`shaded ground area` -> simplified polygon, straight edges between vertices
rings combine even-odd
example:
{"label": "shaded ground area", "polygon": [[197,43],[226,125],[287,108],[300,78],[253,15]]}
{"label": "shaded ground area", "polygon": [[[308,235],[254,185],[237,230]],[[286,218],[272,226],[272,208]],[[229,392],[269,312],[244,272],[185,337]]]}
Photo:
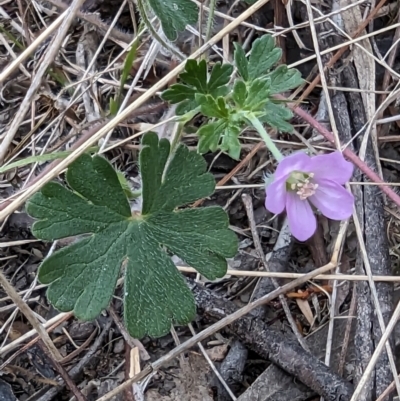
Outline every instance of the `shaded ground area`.
{"label": "shaded ground area", "polygon": [[[46,287],[37,281],[37,268],[48,254],[76,240],[69,238],[53,244],[36,240],[31,233],[32,220],[21,205],[1,223],[0,257],[2,272],[30,309],[33,316],[46,328],[62,359],[55,363],[44,342],[5,290],[0,289],[0,401],[93,400],[197,400],[283,401],[294,400],[349,400],[363,376],[398,301],[399,243],[399,210],[363,173],[356,169],[350,185],[356,200],[356,213],[346,229],[320,215],[317,233],[306,243],[298,243],[290,235],[284,215],[275,217],[265,209],[264,175],[274,171],[275,163],[255,131],[247,130],[240,134],[241,154],[238,162],[220,151],[203,155],[218,185],[214,194],[196,206],[219,205],[225,209],[239,241],[239,253],[229,261],[229,275],[213,282],[184,273],[197,302],[197,316],[191,327],[175,327],[167,337],[132,340],[123,325],[122,286],[118,286],[110,308],[93,322],[80,322],[68,313],[61,313],[46,302]],[[211,64],[224,57],[232,61],[233,42],[239,42],[249,51],[254,40],[267,32],[274,33],[283,53],[282,62],[298,68],[306,82],[297,90],[286,94],[314,119],[335,133],[343,146],[350,149],[398,192],[400,166],[398,93],[399,63],[397,44],[400,35],[398,2],[380,1],[375,8],[367,2],[336,1],[314,2],[312,30],[306,2],[273,0],[267,3],[225,36],[207,56]],[[116,0],[86,0],[24,116],[17,114],[53,37],[49,32],[41,45],[0,84],[0,137],[3,141],[15,119],[20,118],[17,133],[6,150],[3,164],[37,155],[76,149],[110,120],[110,99],[118,93],[127,52],[121,52],[134,37],[142,20],[133,2],[124,6]],[[0,74],[70,5],[59,1],[5,1],[0,4]],[[141,131],[174,115],[174,110],[156,94],[115,127],[107,141],[105,156],[127,178],[133,189],[139,188],[138,157]],[[151,50],[154,40],[148,32],[142,38],[122,94],[130,105],[180,63],[168,49]],[[396,391],[393,382],[400,347],[396,327],[388,351],[384,348],[357,400],[391,400]],[[51,161],[36,160],[0,173],[1,210],[52,167]],[[269,132],[284,155],[303,148],[318,152],[332,149],[330,142],[296,112],[291,122],[295,127],[294,134]],[[188,346],[169,359],[176,347],[230,315],[272,292],[271,299],[209,335],[198,344]],[[219,1],[212,34],[217,33],[250,7],[245,2]],[[332,261],[331,280],[311,279],[280,292],[275,290]],[[186,30],[173,45],[188,57],[200,46],[193,32]],[[205,122],[197,116],[188,125],[182,141],[193,150],[197,143],[196,130]],[[322,65],[328,65],[321,82],[312,33],[317,34]],[[140,381],[112,395],[111,391],[144,370],[147,374]],[[357,33],[359,40],[347,49],[345,45],[366,19],[366,28]],[[170,137],[171,125],[165,124],[156,130],[159,136]],[[205,33],[208,13],[207,3],[199,8]],[[260,277],[266,266],[270,272],[287,273],[285,277]],[[368,281],[367,275],[390,277],[391,281]],[[340,49],[345,50],[333,67],[329,62]],[[342,274],[362,276],[360,280],[340,279]],[[108,30],[120,10],[115,28]],[[157,367],[151,372],[145,370],[149,363]],[[330,15],[321,22],[321,15]]]}

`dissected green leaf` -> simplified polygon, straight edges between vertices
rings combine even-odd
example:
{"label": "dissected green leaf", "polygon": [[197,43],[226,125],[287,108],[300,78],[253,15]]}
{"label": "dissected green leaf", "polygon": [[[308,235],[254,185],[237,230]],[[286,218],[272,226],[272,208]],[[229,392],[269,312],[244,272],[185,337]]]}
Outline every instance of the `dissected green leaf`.
{"label": "dissected green leaf", "polygon": [[216,63],[212,69],[211,72],[207,87],[207,90],[209,94],[215,97],[222,96],[221,90],[224,90],[224,86],[229,83],[230,78],[233,72],[233,66],[230,64],[226,64]]}
{"label": "dissected green leaf", "polygon": [[244,106],[247,110],[254,111],[258,110],[261,107],[267,102],[269,98],[271,81],[268,77],[261,77],[252,81],[249,86],[246,100]]}
{"label": "dissected green leaf", "polygon": [[174,253],[210,280],[224,276],[227,268],[226,258],[235,256],[237,248],[237,241],[234,233],[228,229],[228,218],[222,208],[176,209],[213,193],[215,182],[213,176],[206,172],[206,163],[200,155],[180,144],[169,163],[170,145],[166,139],[159,140],[156,134],[150,133],[143,137],[140,158],[140,170],[143,182],[142,192],[143,198],[142,214],[131,214],[130,206],[116,172],[104,157],[83,155],[69,166],[66,176],[70,189],[53,182],[46,185],[28,201],[27,210],[30,215],[38,220],[31,230],[38,239],[52,240],[85,234],[83,238],[69,246],[57,251],[43,262],[39,270],[39,278],[42,283],[50,285],[47,294],[50,301],[58,310],[73,311],[78,318],[91,321],[109,306],[121,269],[125,273],[124,290],[124,316],[129,333],[138,339],[146,335],[159,336],[168,332],[172,322],[187,324],[195,315],[194,299],[181,275],[172,262],[169,255]]}
{"label": "dissected green leaf", "polygon": [[300,72],[296,69],[290,69],[285,65],[279,65],[274,71],[269,74],[271,81],[270,92],[273,96],[273,94],[281,93],[286,91],[297,87],[302,84],[303,80]]}
{"label": "dissected green leaf", "polygon": [[240,107],[244,107],[247,96],[247,89],[246,85],[243,81],[237,80],[234,85],[233,92],[233,99],[236,104]]}
{"label": "dissected green leaf", "polygon": [[239,160],[240,157],[241,147],[238,137],[241,131],[239,127],[235,125],[227,125],[224,131],[223,137],[221,145],[221,150],[227,152],[231,158],[236,159],[234,160]]}
{"label": "dissected green leaf", "polygon": [[197,22],[198,14],[198,8],[192,1],[188,0],[148,0],[149,4],[158,18],[160,19],[163,30],[167,38],[172,41],[176,40],[178,33],[185,30],[186,25],[194,24]]}
{"label": "dissected green leaf", "polygon": [[198,151],[201,153],[205,153],[209,151],[215,152],[218,148],[222,134],[225,128],[226,124],[223,120],[220,120],[204,125],[198,130],[197,135],[199,136]]}
{"label": "dissected green leaf", "polygon": [[190,100],[185,100],[178,104],[176,108],[176,115],[178,116],[182,116],[190,112],[195,109],[198,106],[196,101],[194,100],[196,99],[192,99]]}
{"label": "dissected green leaf", "polygon": [[200,105],[202,114],[208,117],[223,118],[227,118],[229,114],[224,98],[220,97],[215,99],[210,95],[196,94],[196,102]]}
{"label": "dissected green leaf", "polygon": [[179,103],[186,100],[195,100],[195,93],[203,93],[196,91],[196,88],[186,86],[188,85],[178,83],[173,85],[162,94],[162,98],[167,101],[173,104]]}
{"label": "dissected green leaf", "polygon": [[228,64],[216,64],[210,73],[207,72],[207,65],[205,60],[198,62],[194,60],[188,60],[184,71],[180,76],[181,82],[173,86],[163,93],[164,100],[177,104],[177,114],[182,115],[190,111],[201,114],[210,119],[197,132],[199,137],[198,148],[200,153],[220,149],[236,159],[240,158],[240,149],[239,134],[246,126],[254,124],[254,118],[280,131],[290,132],[293,128],[288,121],[292,116],[289,110],[284,106],[278,105],[273,95],[295,88],[302,83],[301,75],[296,69],[289,69],[284,64],[273,69],[278,62],[282,55],[281,49],[275,47],[275,41],[271,35],[264,35],[254,41],[248,59],[244,50],[240,44],[235,43],[234,61],[240,77],[231,82],[232,66]]}
{"label": "dissected green leaf", "polygon": [[229,120],[220,119],[214,122],[209,123],[200,128],[198,132],[199,140],[198,148],[200,153],[205,153],[209,150],[213,152],[219,148],[224,152],[228,153],[233,159],[238,160],[240,157],[241,146],[238,137],[241,131],[240,126]]}
{"label": "dissected green leaf", "polygon": [[276,104],[272,102],[268,102],[265,107],[263,115],[259,117],[259,121],[267,123],[270,126],[280,131],[285,132],[293,132],[293,126],[286,121],[289,120],[293,117],[291,110],[284,106],[280,104]]}
{"label": "dissected green leaf", "polygon": [[273,37],[270,35],[263,35],[262,37],[255,40],[253,44],[248,64],[248,69],[249,79],[253,80],[262,76],[269,72],[270,69],[279,61],[282,56],[282,50],[275,47],[275,43]]}
{"label": "dissected green leaf", "polygon": [[185,83],[195,88],[197,93],[201,93],[205,94],[208,93],[207,88],[207,65],[204,59],[199,62],[192,59],[188,59],[185,65],[185,70],[178,77]]}
{"label": "dissected green leaf", "polygon": [[243,81],[248,81],[249,79],[248,66],[248,61],[245,53],[241,45],[237,43],[234,43],[235,50],[234,53],[235,64],[241,77],[245,80]]}
{"label": "dissected green leaf", "polygon": [[198,61],[189,59],[186,63],[184,72],[179,75],[181,82],[173,85],[162,94],[163,99],[173,104],[179,104],[176,111],[178,115],[182,115],[194,109],[199,105],[196,101],[196,94],[210,95],[215,98],[226,96],[229,92],[228,83],[233,70],[233,66],[229,64],[224,64],[216,63],[208,77],[207,69],[207,65],[205,60]]}

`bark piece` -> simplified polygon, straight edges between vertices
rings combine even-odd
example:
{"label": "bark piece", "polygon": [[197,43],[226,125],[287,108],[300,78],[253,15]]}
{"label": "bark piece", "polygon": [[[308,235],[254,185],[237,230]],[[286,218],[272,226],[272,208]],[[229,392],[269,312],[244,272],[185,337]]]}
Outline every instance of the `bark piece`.
{"label": "bark piece", "polygon": [[[328,401],[339,400],[343,401],[350,400],[354,387],[336,374],[320,360],[304,350],[293,337],[284,336],[281,331],[267,325],[259,319],[248,315],[235,321],[227,328],[235,334],[241,341],[245,345],[263,357],[271,361],[302,382]],[[199,312],[206,317],[219,320],[231,314],[237,309],[234,303],[217,296],[207,289],[192,283],[190,285],[194,294]]]}
{"label": "bark piece", "polygon": [[[242,380],[242,375],[247,359],[248,352],[247,348],[243,346],[241,342],[236,340],[232,345],[226,357],[222,363],[219,369],[221,375],[230,388],[234,387],[236,383],[240,383]],[[231,398],[221,383],[218,380],[218,401],[230,401]]]}

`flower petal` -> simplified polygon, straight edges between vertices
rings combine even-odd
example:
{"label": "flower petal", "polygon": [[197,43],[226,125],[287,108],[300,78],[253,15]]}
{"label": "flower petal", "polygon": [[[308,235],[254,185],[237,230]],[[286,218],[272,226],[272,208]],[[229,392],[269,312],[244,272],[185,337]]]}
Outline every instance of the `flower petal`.
{"label": "flower petal", "polygon": [[289,174],[294,171],[298,171],[311,172],[310,165],[311,159],[308,155],[301,151],[300,152],[296,152],[286,157],[280,161],[277,168],[274,176],[278,179],[284,176]]}
{"label": "flower petal", "polygon": [[286,174],[280,178],[274,180],[271,184],[267,186],[266,191],[266,196],[265,205],[266,209],[272,213],[277,214],[282,213],[285,208],[286,204],[286,193],[287,195],[286,186],[286,180],[290,174]]}
{"label": "flower petal", "polygon": [[314,195],[308,198],[311,203],[317,208],[327,217],[333,220],[343,220],[348,218],[352,215],[354,202],[354,198],[352,194],[345,189],[344,187],[333,181],[320,179],[322,180],[315,180],[319,185]]}
{"label": "flower petal", "polygon": [[322,179],[330,180],[342,185],[349,181],[353,173],[354,168],[353,164],[345,160],[343,156],[340,152],[336,151],[328,154],[319,155],[311,158],[310,164],[315,180]]}
{"label": "flower petal", "polygon": [[308,201],[306,200],[301,200],[297,194],[293,192],[288,192],[286,199],[286,207],[289,225],[291,231],[294,237],[300,241],[305,241],[311,237],[315,233],[317,225],[316,218]]}

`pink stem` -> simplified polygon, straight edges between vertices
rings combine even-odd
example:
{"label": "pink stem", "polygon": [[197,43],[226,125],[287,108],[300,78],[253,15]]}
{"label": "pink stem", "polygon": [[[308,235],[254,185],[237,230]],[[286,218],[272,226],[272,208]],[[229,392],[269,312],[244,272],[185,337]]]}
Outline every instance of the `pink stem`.
{"label": "pink stem", "polygon": [[[343,154],[369,178],[372,182],[376,183],[379,187],[396,205],[400,207],[400,196],[395,193],[376,173],[372,170],[354,153],[348,148],[343,150]],[[289,106],[293,111],[295,113],[308,123],[314,128],[330,142],[335,145],[334,135],[329,131],[309,114],[305,111],[298,107],[293,104],[289,104]],[[276,97],[282,100],[287,100],[280,96]]]}

